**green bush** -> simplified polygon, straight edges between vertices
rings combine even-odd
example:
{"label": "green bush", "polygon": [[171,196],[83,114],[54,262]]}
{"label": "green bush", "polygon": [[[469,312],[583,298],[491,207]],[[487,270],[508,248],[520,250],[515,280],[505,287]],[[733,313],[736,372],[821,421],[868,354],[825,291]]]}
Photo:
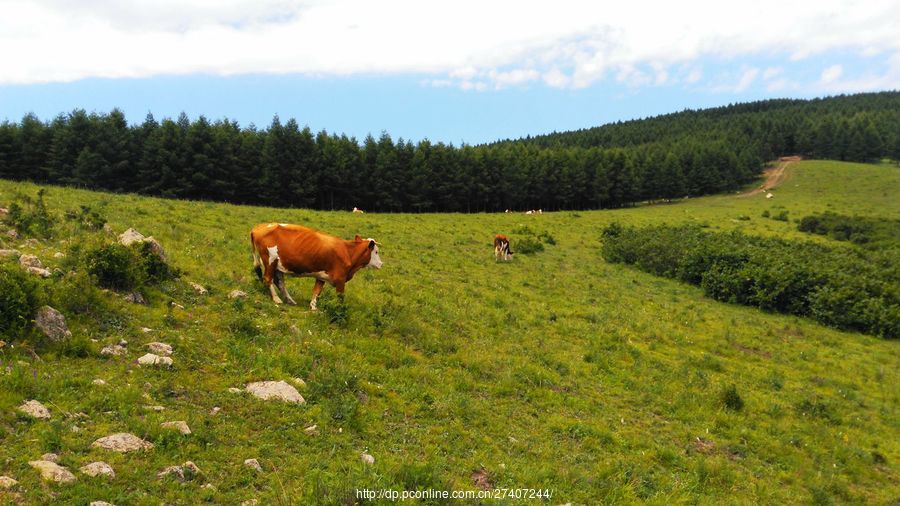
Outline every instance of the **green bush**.
{"label": "green bush", "polygon": [[727,410],[736,411],[741,411],[744,406],[744,401],[740,395],[735,385],[731,384],[723,389],[720,393],[720,399],[723,405]]}
{"label": "green bush", "polygon": [[85,270],[75,270],[65,275],[61,280],[50,287],[50,298],[53,302],[54,307],[65,310],[69,314],[89,314],[97,317],[110,310],[105,299],[97,288],[96,283]]}
{"label": "green bush", "polygon": [[695,226],[627,228],[614,224],[603,230],[603,256],[608,261],[633,265],[644,271],[701,286],[707,295],[717,300],[753,306],[763,309],[811,317],[824,324],[843,329],[860,331],[886,337],[900,337],[900,286],[896,251],[866,251],[857,249],[833,248],[813,243],[749,236],[739,232],[709,233]]}
{"label": "green bush", "polygon": [[8,215],[6,221],[11,225],[15,227],[18,232],[44,238],[51,236],[55,220],[48,211],[44,201],[45,189],[40,189],[37,194],[37,198],[33,199],[25,195],[21,195],[10,205]]}
{"label": "green bush", "polygon": [[129,291],[140,287],[147,278],[142,263],[133,249],[120,244],[119,243],[102,245],[84,253],[83,260],[89,274],[95,278],[100,286],[112,289]]}
{"label": "green bush", "polygon": [[771,219],[778,221],[780,221],[787,222],[789,219],[788,214],[790,213],[786,210],[783,210],[779,212],[779,213],[772,216]]}
{"label": "green bush", "polygon": [[526,236],[526,237],[516,240],[514,244],[511,248],[514,253],[518,253],[526,255],[536,253],[544,250],[544,246],[540,239],[533,236]]}
{"label": "green bush", "polygon": [[802,218],[798,225],[798,231],[826,236],[839,241],[848,241],[858,245],[862,245],[869,249],[892,248],[900,247],[900,220],[877,218],[845,216],[829,212],[818,215],[812,215]]}
{"label": "green bush", "polygon": [[75,223],[81,228],[94,231],[101,230],[106,223],[106,219],[98,212],[90,208],[89,206],[81,205],[79,210],[70,210],[65,213],[65,217],[67,220]]}
{"label": "green bush", "polygon": [[0,335],[5,339],[12,339],[20,337],[32,326],[31,322],[41,304],[41,295],[37,281],[16,265],[3,261],[0,265]]}

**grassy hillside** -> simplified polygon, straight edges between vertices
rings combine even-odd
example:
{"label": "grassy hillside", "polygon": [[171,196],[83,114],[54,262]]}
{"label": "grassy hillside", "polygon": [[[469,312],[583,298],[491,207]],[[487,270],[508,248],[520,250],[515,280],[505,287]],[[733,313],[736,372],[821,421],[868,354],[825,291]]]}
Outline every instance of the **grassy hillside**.
{"label": "grassy hillside", "polygon": [[[549,504],[613,502],[889,503],[900,498],[899,343],[828,329],[807,320],[711,301],[696,288],[602,261],[599,232],[608,223],[641,224],[700,222],[711,228],[818,241],[830,239],[797,232],[795,223],[760,217],[787,211],[791,220],[816,212],[895,218],[900,214],[900,173],[895,167],[812,161],[792,164],[774,197],[729,195],[613,211],[474,215],[359,214],[233,206],[49,188],[46,201],[56,214],[86,204],[104,214],[117,234],[132,227],[159,240],[183,278],[146,292],[150,306],[132,305],[110,291],[102,296],[115,312],[102,318],[69,315],[73,337],[67,345],[7,344],[0,352],[0,473],[20,481],[0,499],[25,503],[109,501],[118,505],[209,502],[234,504],[256,497],[261,504],[356,503],[355,488],[473,489],[486,478],[491,487],[551,489]],[[312,280],[287,280],[298,307],[273,305],[251,271],[248,234],[252,224],[269,221],[302,223],[345,237],[372,236],[382,243],[383,270],[362,272],[347,286],[348,321],[343,326],[307,309]],[[250,381],[305,379],[303,407],[228,392]],[[491,244],[494,233],[510,233],[514,252],[525,228],[548,233],[557,243],[508,263],[494,263]],[[65,264],[52,253],[101,237],[60,225],[55,238],[29,246],[2,236],[2,246],[36,254],[51,267]],[[122,455],[90,447],[94,439],[116,432],[132,432],[156,444],[153,450]],[[79,479],[70,485],[46,484],[27,463],[52,450]],[[148,369],[135,363],[150,341],[166,341],[174,346],[172,369]],[[164,467],[192,460],[203,472],[185,483],[156,477]],[[39,399],[53,412],[50,421],[35,421],[15,411],[27,399]],[[88,478],[76,469],[97,459],[110,463],[118,475],[114,479]],[[0,181],[0,207],[19,193],[36,194],[34,185]],[[128,357],[101,358],[99,348],[127,339]],[[185,436],[159,428],[161,422],[185,419],[194,434]],[[234,288],[251,294],[243,303],[226,298]],[[208,286],[210,295],[195,295],[188,281]],[[257,474],[242,463],[257,457],[264,471]],[[372,466],[359,459],[365,449],[376,459]],[[319,434],[307,435],[303,429],[315,424]],[[744,403],[735,410],[735,393]]]}

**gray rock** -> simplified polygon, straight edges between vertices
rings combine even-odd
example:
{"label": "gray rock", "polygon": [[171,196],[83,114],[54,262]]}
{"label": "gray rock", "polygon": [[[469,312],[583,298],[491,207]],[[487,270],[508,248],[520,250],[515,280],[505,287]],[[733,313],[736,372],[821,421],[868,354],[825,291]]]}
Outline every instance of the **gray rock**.
{"label": "gray rock", "polygon": [[88,505],[91,506],[115,506],[114,504],[104,501],[93,501]]}
{"label": "gray rock", "polygon": [[235,289],[237,290],[232,290],[228,295],[229,300],[230,299],[244,299],[248,297],[248,295],[246,292],[239,290]]}
{"label": "gray rock", "polygon": [[26,268],[31,267],[44,269],[44,266],[40,260],[35,255],[26,254],[19,256],[19,263],[22,268]]}
{"label": "gray rock", "polygon": [[0,490],[9,489],[17,485],[18,484],[17,480],[7,476],[0,476]]}
{"label": "gray rock", "polygon": [[172,346],[168,344],[160,342],[152,342],[146,345],[152,353],[159,355],[171,355],[173,351]]}
{"label": "gray rock", "polygon": [[165,357],[156,355],[152,353],[147,353],[141,357],[137,360],[140,365],[151,366],[163,366],[168,367],[172,366],[173,360],[169,357]]}
{"label": "gray rock", "polygon": [[244,460],[244,465],[258,472],[262,472],[263,471],[257,459],[253,458],[249,459]]}
{"label": "gray rock", "polygon": [[311,436],[318,435],[319,431],[317,425],[312,425],[304,429],[304,433]]}
{"label": "gray rock", "polygon": [[21,252],[19,250],[13,249],[0,249],[0,257],[19,257],[21,256]]}
{"label": "gray rock", "polygon": [[94,477],[101,475],[111,477],[111,478],[115,477],[115,473],[112,467],[108,464],[101,461],[90,463],[80,468],[80,472],[89,476]]}
{"label": "gray rock", "polygon": [[361,454],[361,461],[368,465],[373,465],[375,461],[374,457],[366,452],[365,452]]}
{"label": "gray rock", "polygon": [[282,400],[291,403],[304,404],[305,400],[294,387],[284,381],[265,381],[251,383],[246,386],[246,391],[258,398],[265,400],[274,399]]}
{"label": "gray rock", "polygon": [[60,312],[49,306],[44,306],[39,309],[35,319],[35,323],[38,329],[42,331],[45,335],[53,341],[57,342],[72,336],[67,326],[65,318]]}
{"label": "gray rock", "polygon": [[103,386],[107,385],[107,382],[102,379],[97,378],[97,379],[92,380],[92,384],[98,386]]}
{"label": "gray rock", "polygon": [[24,269],[30,274],[44,278],[49,278],[52,274],[50,270],[45,268],[28,267]]}
{"label": "gray rock", "polygon": [[229,387],[228,390],[231,393],[239,393],[243,392],[243,390],[239,388],[233,387]]}
{"label": "gray rock", "polygon": [[41,476],[44,480],[62,483],[66,483],[75,481],[75,477],[68,469],[53,462],[41,460],[29,461],[29,465],[40,471]]}
{"label": "gray rock", "polygon": [[30,400],[18,407],[18,410],[32,417],[40,419],[50,419],[51,415],[48,409],[43,404],[36,400]]}
{"label": "gray rock", "polygon": [[116,344],[117,345],[108,345],[101,349],[100,354],[106,356],[123,356],[127,354],[127,350],[126,348]]}
{"label": "gray rock", "polygon": [[147,450],[152,449],[154,445],[130,433],[117,433],[96,440],[91,446],[124,453],[141,450]]}
{"label": "gray rock", "polygon": [[136,242],[140,242],[146,239],[143,235],[134,229],[130,228],[118,236],[118,242],[126,246],[129,246]]}
{"label": "gray rock", "polygon": [[14,240],[18,240],[20,236],[19,236],[18,232],[14,229],[10,229],[6,234],[8,237]]}
{"label": "gray rock", "polygon": [[198,295],[206,295],[208,294],[208,290],[206,288],[199,284],[194,282],[190,282],[191,286]]}
{"label": "gray rock", "polygon": [[64,253],[60,252],[55,252],[53,256],[53,258],[59,259],[64,258],[65,258],[66,255]]}
{"label": "gray rock", "polygon": [[157,475],[159,478],[172,477],[181,481],[192,479],[201,473],[200,469],[191,461],[186,461],[180,466],[169,466],[165,468]]}
{"label": "gray rock", "polygon": [[169,422],[163,422],[160,426],[165,429],[175,430],[179,432],[184,435],[188,435],[192,433],[189,427],[185,421],[171,421]]}
{"label": "gray rock", "polygon": [[124,299],[128,302],[135,304],[139,304],[144,305],[146,304],[146,300],[140,292],[134,291],[124,296]]}
{"label": "gray rock", "polygon": [[41,456],[40,460],[42,460],[57,463],[59,462],[59,457],[57,454],[53,453],[46,453]]}

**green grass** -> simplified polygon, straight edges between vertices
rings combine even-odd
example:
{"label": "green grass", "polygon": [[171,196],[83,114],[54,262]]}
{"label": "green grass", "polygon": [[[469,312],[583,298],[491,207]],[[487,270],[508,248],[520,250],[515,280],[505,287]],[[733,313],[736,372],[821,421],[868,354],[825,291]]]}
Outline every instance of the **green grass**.
{"label": "green grass", "polygon": [[[808,320],[712,301],[696,288],[602,261],[600,229],[614,221],[635,225],[695,222],[710,228],[817,241],[830,240],[797,232],[795,223],[761,218],[762,212],[788,210],[791,220],[828,210],[842,214],[894,218],[900,214],[900,172],[895,167],[812,161],[795,164],[774,197],[717,196],[614,211],[470,215],[359,214],[233,206],[49,188],[45,202],[57,214],[84,204],[102,212],[117,233],[131,226],[160,240],[183,279],[149,291],[150,306],[129,305],[112,293],[102,294],[112,313],[71,317],[73,344],[30,348],[30,342],[0,348],[0,474],[17,478],[20,487],[0,498],[31,504],[106,500],[120,505],[211,502],[233,504],[255,497],[263,504],[355,503],[355,488],[476,489],[472,474],[484,468],[495,487],[552,489],[550,503],[888,503],[900,497],[899,343],[822,327]],[[347,322],[339,326],[307,309],[312,280],[287,280],[298,307],[272,305],[251,270],[248,233],[254,223],[272,221],[306,224],[345,237],[375,237],[382,245],[383,270],[361,272],[347,286]],[[72,471],[93,460],[108,461],[118,473],[112,481],[82,476],[71,485],[46,485],[26,463],[53,449]],[[556,244],[506,263],[493,261],[492,238],[523,225],[552,234]],[[259,401],[226,390],[255,380],[304,378],[304,407]],[[153,451],[122,456],[89,447],[97,437],[129,430],[157,444]],[[172,370],[149,370],[136,366],[144,344],[158,339],[176,347]],[[3,245],[38,254],[50,266],[63,265],[51,253],[65,250],[72,229],[61,225],[55,238],[30,247],[2,236]],[[184,484],[155,478],[160,469],[193,460],[203,473]],[[53,411],[52,421],[33,421],[16,414],[15,407],[33,397]],[[17,191],[35,195],[38,186],[0,181],[0,206],[10,202]],[[130,342],[128,358],[100,358],[99,348],[123,338]],[[185,437],[159,429],[160,422],[185,419],[195,433]],[[210,288],[210,296],[195,296],[186,281],[196,281]],[[257,457],[266,472],[256,475],[241,464]],[[233,288],[251,295],[243,303],[226,299]],[[377,461],[368,467],[358,457],[367,448]],[[316,437],[302,431],[314,423],[320,428]],[[163,413],[144,410],[145,405],[164,405]],[[109,382],[104,388],[90,384],[95,377]],[[67,419],[64,414],[80,412],[86,419]]]}

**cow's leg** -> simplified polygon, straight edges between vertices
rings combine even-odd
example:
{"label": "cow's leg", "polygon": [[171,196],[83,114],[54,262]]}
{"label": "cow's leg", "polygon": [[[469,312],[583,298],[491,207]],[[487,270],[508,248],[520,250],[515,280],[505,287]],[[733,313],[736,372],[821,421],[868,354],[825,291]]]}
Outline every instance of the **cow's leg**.
{"label": "cow's leg", "polygon": [[277,260],[265,264],[267,265],[263,276],[263,280],[265,284],[269,289],[273,302],[280,304],[283,302],[278,295],[275,284],[273,282],[277,272]]}
{"label": "cow's leg", "polygon": [[310,311],[317,311],[317,299],[324,285],[324,281],[316,279],[312,292],[312,295],[310,303]]}
{"label": "cow's leg", "polygon": [[297,304],[287,291],[285,281],[285,273],[277,270],[274,276],[275,283],[279,290],[283,298],[287,303],[293,305]]}
{"label": "cow's leg", "polygon": [[345,282],[343,281],[334,281],[333,285],[334,285],[336,292],[337,292],[339,301],[342,303],[344,302],[344,296]]}

